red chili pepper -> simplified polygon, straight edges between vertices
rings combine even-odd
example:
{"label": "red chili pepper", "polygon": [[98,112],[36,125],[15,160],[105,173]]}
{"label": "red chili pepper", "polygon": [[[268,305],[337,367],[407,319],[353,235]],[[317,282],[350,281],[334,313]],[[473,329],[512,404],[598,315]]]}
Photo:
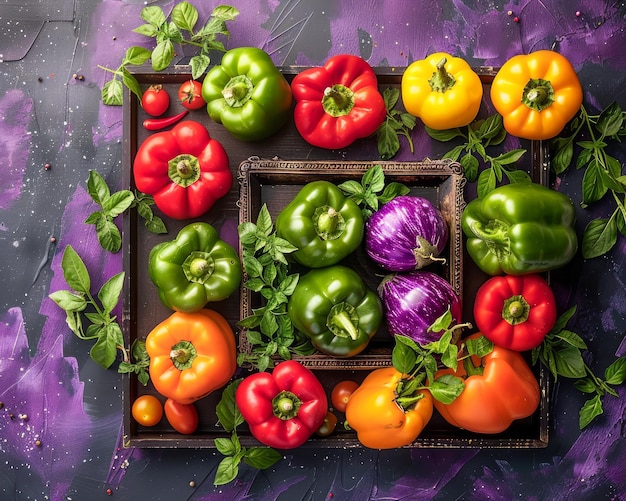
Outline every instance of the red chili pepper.
{"label": "red chili pepper", "polygon": [[230,170],[228,157],[222,145],[216,140],[211,138],[206,128],[198,122],[187,120],[176,125],[173,129],[156,133],[147,138],[138,149],[133,166],[133,174],[136,187],[139,191],[153,196],[156,206],[167,216],[178,220],[196,218],[207,212],[217,200],[228,193],[232,185],[232,174]]}
{"label": "red chili pepper", "polygon": [[306,141],[314,146],[330,149],[344,148],[358,139],[374,134],[386,117],[386,109],[384,100],[378,89],[377,78],[369,64],[361,58],[353,55],[337,55],[329,59],[323,67],[307,69],[295,76],[292,82],[292,94],[297,104],[294,111],[294,121],[299,132]]}
{"label": "red chili pepper", "polygon": [[508,275],[494,277],[486,281],[479,289],[476,294],[474,306],[474,316],[477,327],[490,341],[499,346],[517,351],[529,350],[539,345],[554,325],[557,317],[556,305],[553,292],[545,280],[536,274],[518,276]]}
{"label": "red chili pepper", "polygon": [[237,388],[235,396],[236,403],[243,417],[248,422],[251,434],[263,444],[280,449],[291,449],[301,446],[323,423],[328,411],[328,402],[324,388],[313,373],[297,361],[289,360],[278,364],[271,374],[264,372],[252,374],[243,380]]}
{"label": "red chili pepper", "polygon": [[168,117],[146,119],[143,123],[144,128],[148,130],[153,131],[160,130],[175,124],[185,117],[189,112],[188,110],[184,110],[184,111],[176,115]]}

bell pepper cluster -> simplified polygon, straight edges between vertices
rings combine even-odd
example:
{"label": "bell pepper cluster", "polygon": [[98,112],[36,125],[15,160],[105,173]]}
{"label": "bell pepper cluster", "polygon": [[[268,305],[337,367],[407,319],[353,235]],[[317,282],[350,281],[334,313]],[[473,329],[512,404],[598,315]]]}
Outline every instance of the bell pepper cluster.
{"label": "bell pepper cluster", "polygon": [[[179,221],[191,220],[173,238],[154,245],[148,259],[149,276],[170,315],[146,335],[145,345],[153,388],[165,401],[165,415],[179,433],[194,433],[199,422],[194,403],[228,384],[238,368],[235,333],[216,305],[236,292],[242,281],[242,263],[236,250],[220,237],[218,229],[198,220],[232,189],[233,179],[226,150],[199,121],[178,121],[190,111],[205,107],[209,117],[240,141],[260,141],[278,133],[291,119],[303,140],[318,148],[341,149],[376,134],[388,111],[374,71],[364,59],[346,53],[329,58],[323,66],[300,71],[290,84],[263,49],[244,47],[231,50],[206,75],[202,83],[190,81],[183,99],[184,115],[151,121],[149,131],[174,126],[151,134],[137,150],[132,170],[136,189],[150,195],[164,215]],[[578,250],[573,203],[566,195],[531,182],[504,185],[467,204],[461,221],[469,256],[488,277],[476,293],[473,310],[476,332],[463,338],[451,332],[460,321],[460,303],[450,300],[445,313],[433,310],[423,330],[428,340],[397,335],[395,342],[455,360],[419,375],[391,366],[370,371],[344,401],[346,422],[366,448],[383,449],[407,446],[421,434],[436,411],[451,425],[478,434],[497,434],[535,413],[541,398],[538,381],[524,354],[540,345],[557,320],[557,304],[545,274],[570,262]],[[437,261],[449,235],[441,214],[425,200],[407,197],[370,218],[349,195],[329,181],[321,180],[307,183],[276,217],[276,235],[298,249],[289,256],[302,272],[288,302],[288,319],[319,353],[343,359],[363,352],[386,319],[384,310],[390,308],[345,261],[367,241],[367,253],[393,275],[427,277],[415,269]],[[508,132],[524,139],[547,139],[556,136],[580,108],[583,94],[576,73],[565,58],[549,50],[511,58],[496,75],[489,95]],[[268,372],[251,373],[236,387],[235,402],[252,435],[263,444],[283,450],[301,446],[327,422],[330,400],[318,377],[298,361],[285,360]],[[442,130],[466,126],[476,118],[483,99],[483,83],[462,58],[439,52],[408,65],[400,83],[404,109],[431,129]],[[413,243],[410,249],[395,250],[397,231],[389,231],[390,220],[397,224],[403,217],[411,227],[402,231]],[[413,281],[401,299],[396,287],[393,297],[404,305],[426,285]],[[433,387],[445,381],[455,388],[453,397],[439,398]],[[416,226],[414,214],[406,212],[409,203],[429,208]],[[490,343],[488,350],[466,352],[473,343]],[[375,232],[371,221],[384,220],[385,232]],[[440,324],[442,318],[452,319],[453,327]],[[448,335],[449,346],[439,340]]]}

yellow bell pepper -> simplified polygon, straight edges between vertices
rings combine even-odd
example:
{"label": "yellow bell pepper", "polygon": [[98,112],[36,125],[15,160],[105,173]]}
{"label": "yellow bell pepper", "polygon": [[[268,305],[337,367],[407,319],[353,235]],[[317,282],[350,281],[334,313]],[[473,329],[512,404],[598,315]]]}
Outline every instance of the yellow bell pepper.
{"label": "yellow bell pepper", "polygon": [[472,122],[477,115],[480,107],[483,94],[483,87],[480,78],[465,60],[441,52],[433,54],[422,60],[416,61],[409,65],[402,76],[401,87],[402,101],[407,112],[421,119],[426,126],[436,130],[443,130],[466,126]]}
{"label": "yellow bell pepper", "polygon": [[503,124],[508,133],[521,138],[533,140],[544,140],[556,137],[581,108],[583,97],[582,88],[576,72],[570,62],[563,56],[551,50],[540,50],[526,55],[517,55],[508,60],[500,69],[494,78],[490,93],[494,107],[503,117]]}

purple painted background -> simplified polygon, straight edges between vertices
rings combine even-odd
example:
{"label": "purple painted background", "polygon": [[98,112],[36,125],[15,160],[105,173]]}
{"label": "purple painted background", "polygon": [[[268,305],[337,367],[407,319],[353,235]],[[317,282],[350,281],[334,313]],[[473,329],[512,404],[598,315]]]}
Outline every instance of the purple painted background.
{"label": "purple painted background", "polygon": [[[121,256],[103,252],[83,219],[95,208],[85,190],[88,169],[96,168],[111,182],[119,182],[122,132],[122,109],[98,105],[99,89],[107,77],[96,65],[116,67],[128,46],[149,43],[129,30],[140,24],[139,12],[146,2],[113,0],[90,2],[78,0],[74,19],[52,19],[48,12],[33,18],[50,20],[35,37],[25,37],[25,50],[4,50],[2,68],[6,75],[0,82],[0,150],[4,152],[0,180],[0,241],[5,258],[6,295],[0,323],[0,448],[4,462],[0,479],[0,499],[83,499],[111,488],[115,499],[135,499],[147,490],[169,499],[297,499],[560,499],[626,499],[626,389],[619,388],[620,399],[606,397],[603,417],[579,434],[576,415],[584,399],[566,380],[554,385],[550,447],[544,451],[415,450],[378,453],[370,450],[294,451],[269,471],[259,472],[243,466],[237,482],[215,489],[212,483],[219,457],[213,451],[168,451],[123,449],[120,435],[121,407],[119,399],[98,401],[99,394],[120,395],[119,376],[93,366],[82,343],[66,328],[64,314],[46,296],[65,287],[60,264],[63,249],[70,243],[85,260],[96,288],[121,268]],[[590,1],[586,2],[522,0],[518,2],[351,0],[232,0],[242,14],[232,25],[228,47],[249,45],[265,48],[279,65],[315,65],[338,53],[359,54],[375,66],[404,66],[437,50],[464,57],[473,65],[499,65],[515,54],[553,47],[570,59],[580,74],[589,108],[605,107],[615,98],[626,108],[626,9],[623,2]],[[593,357],[587,362],[599,373],[614,357],[626,354],[624,263],[626,248],[623,237],[611,255],[581,263],[576,277],[564,273],[556,285],[561,306],[579,305],[572,327],[588,341]],[[580,200],[580,174],[565,172],[559,187]],[[432,154],[429,140],[417,129],[415,159]],[[606,209],[599,206],[580,212],[579,229]],[[197,2],[203,20],[216,3]],[[41,165],[52,159],[52,178],[42,172]],[[70,78],[76,70],[85,76],[85,85]],[[149,2],[170,10],[175,2]],[[54,47],[64,47],[69,53],[54,53]],[[399,158],[411,158],[404,150]]]}

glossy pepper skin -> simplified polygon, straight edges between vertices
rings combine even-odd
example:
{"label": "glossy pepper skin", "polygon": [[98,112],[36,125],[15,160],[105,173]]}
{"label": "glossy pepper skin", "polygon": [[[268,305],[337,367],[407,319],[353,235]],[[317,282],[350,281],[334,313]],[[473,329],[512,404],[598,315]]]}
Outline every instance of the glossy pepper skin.
{"label": "glossy pepper skin", "polygon": [[301,276],[288,304],[288,313],[295,328],[309,337],[314,347],[319,351],[330,356],[342,358],[355,356],[366,348],[370,340],[378,330],[383,320],[382,306],[377,294],[366,286],[357,272],[350,268],[338,265],[312,270]]}
{"label": "glossy pepper skin", "polygon": [[582,88],[576,72],[570,62],[563,56],[551,50],[541,50],[525,55],[517,55],[507,60],[497,73],[492,83],[490,94],[495,108],[503,116],[503,124],[508,133],[518,137],[533,140],[545,140],[557,136],[565,126],[580,110],[583,99]]}
{"label": "glossy pepper skin", "polygon": [[228,297],[238,289],[242,276],[241,265],[236,251],[231,245],[221,239],[213,226],[203,222],[194,222],[182,228],[175,239],[157,244],[150,252],[148,262],[149,277],[158,289],[160,299],[165,306],[174,310],[184,312],[192,312],[200,310],[210,301],[220,301]]}
{"label": "glossy pepper skin", "polygon": [[433,399],[430,392],[426,390],[421,390],[416,394],[422,396],[408,410],[404,410],[396,400],[396,389],[403,375],[392,366],[374,370],[368,374],[361,384],[351,395],[346,406],[346,420],[350,427],[356,431],[359,442],[366,447],[374,449],[388,449],[401,447],[412,443],[421,433],[432,417],[433,409]]}
{"label": "glossy pepper skin", "polygon": [[238,386],[235,395],[236,403],[252,434],[260,443],[279,449],[291,449],[301,446],[323,423],[328,411],[328,402],[325,390],[313,372],[295,360],[287,360],[276,365],[271,374],[266,372],[255,373],[245,378]]}
{"label": "glossy pepper skin", "polygon": [[211,119],[221,124],[236,138],[243,141],[254,141],[264,139],[275,133],[286,124],[291,115],[292,95],[290,86],[282,74],[276,67],[267,53],[256,47],[241,47],[226,51],[220,64],[212,68],[205,76],[202,87],[202,96],[207,103],[207,111]]}
{"label": "glossy pepper skin", "polygon": [[564,266],[572,259],[578,248],[577,236],[574,230],[575,208],[570,198],[564,194],[535,183],[516,183],[500,186],[481,198],[472,200],[464,209],[461,220],[463,232],[467,238],[466,247],[471,257],[484,272],[493,276],[504,274],[520,275],[543,272]]}
{"label": "glossy pepper skin", "polygon": [[477,115],[480,107],[483,94],[483,87],[480,78],[463,58],[453,57],[447,53],[437,52],[422,60],[415,61],[407,67],[402,77],[401,86],[402,101],[408,113],[420,118],[426,126],[436,130],[443,130],[465,126],[471,123]]}
{"label": "glossy pepper skin", "polygon": [[[480,359],[476,356],[465,359],[464,363],[459,363],[456,372],[451,369],[443,369],[436,372],[435,378],[448,374],[454,374],[464,380],[464,390],[450,405],[434,400],[435,407],[445,420],[454,426],[476,433],[487,434],[494,434],[503,432],[516,420],[531,416],[538,407],[540,400],[540,390],[536,377],[520,353],[496,345],[490,353]],[[481,333],[475,333],[470,338],[478,338]]]}
{"label": "glossy pepper skin", "polygon": [[358,139],[367,137],[375,133],[386,117],[386,108],[384,100],[378,89],[377,77],[369,64],[360,57],[346,54],[330,57],[323,66],[305,70],[295,76],[291,85],[293,96],[296,103],[294,114],[295,125],[302,137],[311,145],[328,149],[340,149],[348,146]]}
{"label": "glossy pepper skin", "polygon": [[160,394],[181,404],[189,404],[204,397],[213,391],[225,385],[233,375],[237,366],[236,361],[236,347],[235,336],[231,327],[224,317],[216,311],[204,309],[194,313],[175,312],[155,327],[146,337],[146,350],[150,358],[149,374],[154,387]]}
{"label": "glossy pepper skin", "polygon": [[364,222],[361,210],[355,202],[348,198],[331,182],[321,180],[311,182],[305,185],[288,205],[277,215],[276,224],[277,234],[299,249],[291,255],[298,263],[311,268],[318,268],[334,265],[358,248],[364,236]]}
{"label": "glossy pepper skin", "polygon": [[517,351],[531,350],[540,344],[553,327],[557,318],[556,302],[552,289],[542,277],[536,274],[520,276],[506,275],[489,278],[478,290],[474,302],[474,317],[477,328],[491,341],[498,346]]}
{"label": "glossy pepper skin", "polygon": [[133,170],[135,186],[139,191],[153,196],[156,205],[166,216],[179,220],[196,218],[204,214],[214,205],[216,201],[227,194],[232,186],[232,174],[229,167],[229,159],[222,145],[216,140],[212,139],[204,126],[198,122],[187,120],[180,123],[170,130],[156,133],[148,137],[140,146],[134,159]]}

